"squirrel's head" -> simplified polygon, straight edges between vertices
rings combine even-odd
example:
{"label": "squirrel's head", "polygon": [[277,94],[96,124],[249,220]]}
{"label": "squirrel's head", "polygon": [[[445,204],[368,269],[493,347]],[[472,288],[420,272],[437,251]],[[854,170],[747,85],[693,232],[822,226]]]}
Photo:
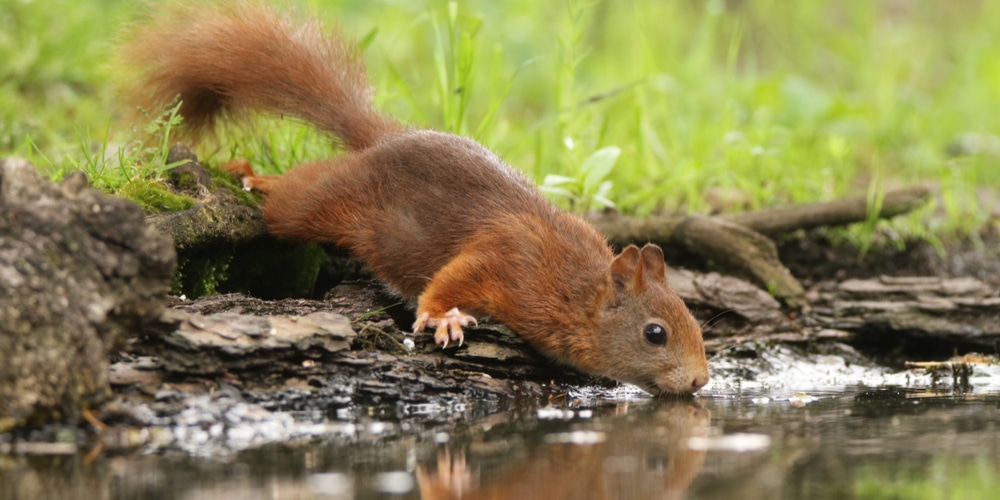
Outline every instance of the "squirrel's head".
{"label": "squirrel's head", "polygon": [[612,262],[609,270],[611,287],[599,312],[599,328],[606,351],[596,371],[612,378],[634,384],[654,394],[692,394],[708,382],[709,376],[701,328],[684,303],[667,282],[663,252],[658,245],[647,244],[640,249],[634,245],[627,246]]}

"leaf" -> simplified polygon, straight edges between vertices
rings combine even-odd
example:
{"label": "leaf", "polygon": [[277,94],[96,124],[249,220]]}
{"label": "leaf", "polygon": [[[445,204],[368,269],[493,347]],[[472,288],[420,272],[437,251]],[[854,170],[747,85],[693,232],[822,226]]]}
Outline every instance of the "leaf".
{"label": "leaf", "polygon": [[551,174],[545,176],[543,183],[544,186],[557,186],[565,184],[578,184],[579,180],[575,178]]}
{"label": "leaf", "polygon": [[597,195],[594,195],[592,198],[593,201],[605,208],[615,208],[615,203],[605,197]]}
{"label": "leaf", "polygon": [[361,51],[365,50],[369,47],[376,37],[378,33],[378,27],[372,29],[366,34],[362,38],[358,44]]}
{"label": "leaf", "polygon": [[575,198],[574,193],[564,188],[548,186],[539,186],[539,190],[546,194],[571,199]]}
{"label": "leaf", "polygon": [[599,187],[597,191],[593,196],[607,197],[613,185],[612,181],[604,181]]}
{"label": "leaf", "polygon": [[596,193],[590,198],[595,202],[600,205],[607,208],[615,208],[615,203],[611,201],[608,196],[614,184],[610,181],[604,181],[599,187]]}
{"label": "leaf", "polygon": [[621,149],[615,146],[607,146],[596,151],[586,158],[581,167],[581,171],[583,175],[583,189],[585,193],[593,192],[594,190],[612,170],[621,153]]}

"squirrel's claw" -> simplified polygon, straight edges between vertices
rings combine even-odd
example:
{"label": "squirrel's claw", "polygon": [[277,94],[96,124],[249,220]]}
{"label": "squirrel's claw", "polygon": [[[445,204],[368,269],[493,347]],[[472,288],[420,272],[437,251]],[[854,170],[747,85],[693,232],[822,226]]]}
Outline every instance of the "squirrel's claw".
{"label": "squirrel's claw", "polygon": [[463,337],[463,333],[460,327],[458,327],[457,335],[453,329],[451,332],[451,336],[449,336],[449,330],[451,326],[450,321],[444,320],[438,323],[437,329],[434,335],[435,344],[441,344],[443,349],[447,347],[450,338],[457,336],[460,341],[460,345]]}
{"label": "squirrel's claw", "polygon": [[467,327],[469,324],[478,325],[477,320],[473,317],[463,313],[456,308],[452,308],[441,317],[431,317],[428,312],[419,314],[413,326],[414,335],[421,332],[428,327],[436,328],[434,336],[435,344],[441,344],[445,349],[450,341],[458,341],[460,347],[464,341],[464,333],[462,327]]}

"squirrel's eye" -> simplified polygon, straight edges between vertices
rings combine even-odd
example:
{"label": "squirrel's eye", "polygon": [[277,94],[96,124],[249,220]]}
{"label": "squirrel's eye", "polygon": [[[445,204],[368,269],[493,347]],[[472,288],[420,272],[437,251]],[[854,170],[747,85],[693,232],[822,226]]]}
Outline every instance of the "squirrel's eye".
{"label": "squirrel's eye", "polygon": [[662,325],[655,323],[645,325],[643,334],[646,341],[654,345],[666,345],[667,339],[667,331]]}

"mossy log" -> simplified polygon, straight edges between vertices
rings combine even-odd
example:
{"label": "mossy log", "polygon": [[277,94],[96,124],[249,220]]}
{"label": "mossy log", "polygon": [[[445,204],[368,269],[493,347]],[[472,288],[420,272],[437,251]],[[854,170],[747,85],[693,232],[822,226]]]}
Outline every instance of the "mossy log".
{"label": "mossy log", "polygon": [[[229,178],[229,174],[219,171],[214,174],[199,162],[197,156],[180,143],[170,149],[167,162],[180,164],[167,172],[170,181],[176,190],[193,195],[197,202],[193,207],[181,211],[153,214],[148,217],[148,222],[173,239],[178,250],[182,252],[216,246],[232,247],[252,241],[268,234],[266,225],[258,207],[246,199],[245,193],[241,193],[234,179]],[[237,194],[244,194],[243,199]]]}

